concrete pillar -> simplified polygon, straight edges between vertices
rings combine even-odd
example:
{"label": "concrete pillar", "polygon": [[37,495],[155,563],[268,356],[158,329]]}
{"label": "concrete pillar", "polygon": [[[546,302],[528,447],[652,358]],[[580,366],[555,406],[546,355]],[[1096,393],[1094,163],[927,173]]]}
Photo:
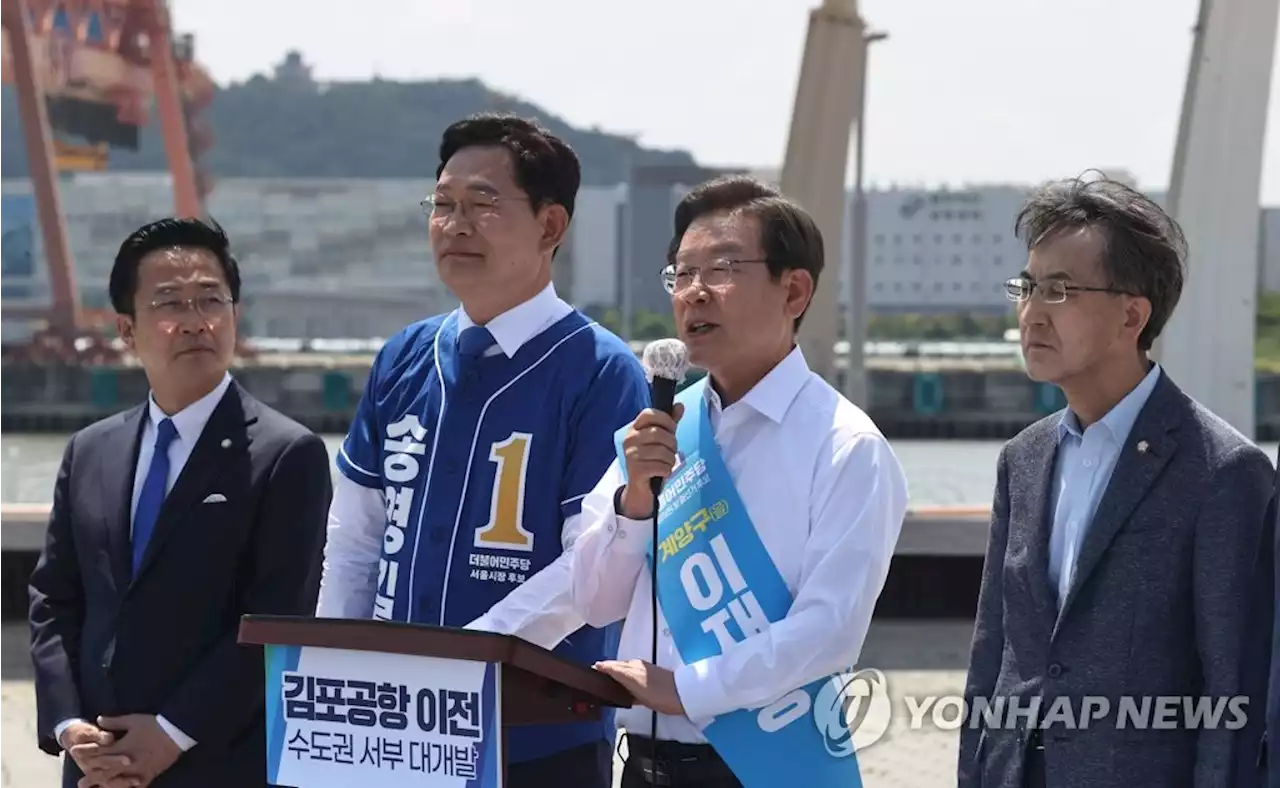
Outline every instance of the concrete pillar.
{"label": "concrete pillar", "polygon": [[1179,304],[1155,349],[1155,356],[1186,392],[1250,438],[1255,430],[1254,349],[1258,271],[1259,208],[1264,135],[1280,0],[1203,0],[1191,59],[1168,199],[1169,210],[1183,228],[1189,245],[1188,278]]}
{"label": "concrete pillar", "polygon": [[811,14],[781,179],[781,190],[811,213],[823,234],[825,245],[825,270],[801,328],[799,343],[811,368],[830,381],[834,380],[834,346],[839,334],[838,294],[840,288],[842,244],[846,203],[845,179],[848,162],[850,128],[856,119],[864,62],[864,24],[858,14],[855,0],[827,0]]}

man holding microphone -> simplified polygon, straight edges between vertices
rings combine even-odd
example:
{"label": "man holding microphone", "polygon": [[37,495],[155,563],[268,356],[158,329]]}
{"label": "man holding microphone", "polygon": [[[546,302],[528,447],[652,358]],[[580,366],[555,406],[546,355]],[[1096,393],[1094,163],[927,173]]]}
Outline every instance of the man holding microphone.
{"label": "man holding microphone", "polygon": [[[710,377],[681,393],[671,415],[648,408],[619,437],[620,456],[582,503],[583,531],[571,550],[573,602],[590,626],[605,626],[625,617],[618,658],[596,665],[632,691],[640,706],[618,712],[618,723],[627,730],[628,754],[621,785],[737,786],[780,785],[784,779],[808,786],[860,784],[850,741],[836,747],[814,723],[820,695],[842,686],[826,679],[856,663],[898,536],[908,500],[905,474],[874,422],[808,368],[794,338],[823,268],[823,238],[809,215],[777,192],[747,177],[711,181],[695,189],[678,205],[668,264],[661,273],[690,362],[707,370]],[[666,480],[654,545],[652,479]],[[650,577],[656,561],[656,603]]]}

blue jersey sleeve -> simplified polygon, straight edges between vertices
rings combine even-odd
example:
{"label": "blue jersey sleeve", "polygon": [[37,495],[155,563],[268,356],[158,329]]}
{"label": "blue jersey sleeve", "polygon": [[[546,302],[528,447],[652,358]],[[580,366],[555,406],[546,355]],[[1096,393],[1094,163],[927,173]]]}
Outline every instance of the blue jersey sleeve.
{"label": "blue jersey sleeve", "polygon": [[615,458],[614,436],[617,430],[631,423],[650,403],[649,386],[642,366],[632,353],[624,352],[611,355],[605,359],[585,398],[576,410],[570,429],[570,445],[568,467],[565,472],[561,503],[562,517],[566,519],[580,513],[583,499],[601,479]]}
{"label": "blue jersey sleeve", "polygon": [[336,464],[343,475],[350,480],[365,487],[380,489],[383,485],[380,469],[380,440],[381,430],[378,417],[379,388],[387,349],[385,344],[375,358],[347,435],[337,454]]}

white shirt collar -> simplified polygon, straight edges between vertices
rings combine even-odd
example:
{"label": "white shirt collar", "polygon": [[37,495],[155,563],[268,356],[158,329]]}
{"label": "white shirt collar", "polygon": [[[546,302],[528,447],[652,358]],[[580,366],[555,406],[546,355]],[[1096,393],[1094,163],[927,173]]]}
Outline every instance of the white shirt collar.
{"label": "white shirt collar", "polygon": [[[508,358],[513,357],[520,347],[547,327],[570,313],[573,308],[558,297],[553,284],[549,283],[544,289],[532,298],[495,317],[486,325],[501,350]],[[458,309],[458,333],[476,324],[467,314],[464,307]]]}
{"label": "white shirt collar", "polygon": [[231,375],[227,371],[221,381],[212,391],[172,416],[167,415],[156,403],[153,395],[149,396],[149,414],[152,425],[158,427],[159,423],[167,418],[172,420],[178,436],[186,445],[194,445],[218,404],[224,396],[232,381]]}
{"label": "white shirt collar", "polygon": [[[741,402],[778,424],[782,423],[787,411],[811,376],[811,371],[798,344],[792,351],[747,392]],[[710,384],[705,389],[710,405],[717,410],[722,410],[721,399]]]}

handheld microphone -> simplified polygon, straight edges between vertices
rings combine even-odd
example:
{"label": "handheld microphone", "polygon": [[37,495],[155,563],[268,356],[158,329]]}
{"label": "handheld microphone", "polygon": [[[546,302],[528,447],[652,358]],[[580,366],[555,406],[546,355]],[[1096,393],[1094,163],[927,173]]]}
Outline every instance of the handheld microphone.
{"label": "handheld microphone", "polygon": [[[673,414],[675,397],[678,385],[686,376],[689,366],[686,346],[679,339],[669,338],[654,341],[648,344],[643,351],[642,363],[651,387],[651,402],[653,408],[669,415]],[[655,478],[650,480],[652,490],[655,496],[660,492],[663,483],[663,479]]]}
{"label": "handheld microphone", "polygon": [[[678,339],[669,338],[652,342],[645,347],[642,357],[642,363],[651,387],[651,406],[669,415],[673,414],[677,386],[684,379],[689,367],[686,345]],[[652,538],[653,560],[649,562],[651,589],[651,633],[652,645],[651,664],[658,666],[658,608],[656,566],[659,529],[659,496],[664,479],[654,478],[649,481],[653,497]],[[654,771],[653,780],[657,781],[659,768],[656,731],[657,711],[651,711],[650,744],[650,763]]]}

